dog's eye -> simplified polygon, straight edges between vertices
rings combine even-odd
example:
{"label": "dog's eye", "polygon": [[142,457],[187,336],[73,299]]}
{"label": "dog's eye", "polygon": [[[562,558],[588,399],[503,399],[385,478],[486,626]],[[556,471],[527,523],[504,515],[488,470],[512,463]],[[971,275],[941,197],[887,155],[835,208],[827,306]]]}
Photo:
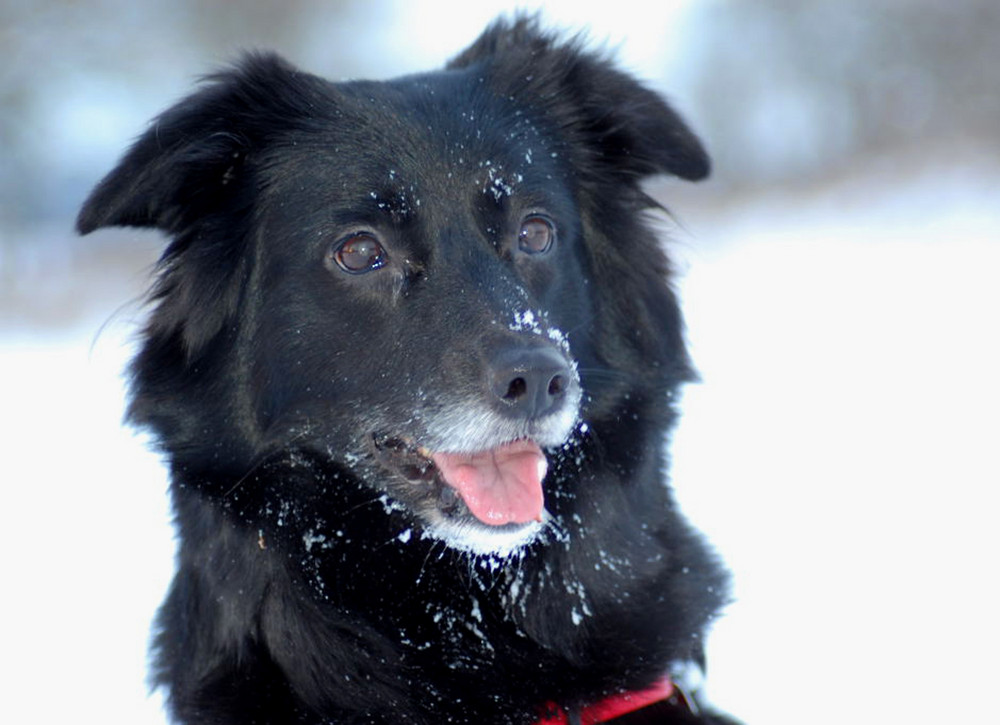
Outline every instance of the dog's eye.
{"label": "dog's eye", "polygon": [[544,216],[531,216],[522,223],[518,236],[518,243],[521,250],[530,254],[540,254],[549,251],[555,239],[556,234],[554,224]]}
{"label": "dog's eye", "polygon": [[358,232],[333,245],[327,254],[326,261],[328,267],[334,264],[343,271],[353,274],[359,274],[375,270],[385,265],[386,261],[386,252],[375,236],[367,232]]}

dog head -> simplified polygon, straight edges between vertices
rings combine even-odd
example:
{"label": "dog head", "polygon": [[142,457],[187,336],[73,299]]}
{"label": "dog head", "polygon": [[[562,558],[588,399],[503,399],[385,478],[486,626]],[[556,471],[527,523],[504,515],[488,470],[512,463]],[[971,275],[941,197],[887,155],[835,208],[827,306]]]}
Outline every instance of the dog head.
{"label": "dog head", "polygon": [[81,233],[112,224],[159,228],[170,237],[152,296],[155,304],[133,372],[132,420],[155,431],[175,466],[221,480],[237,479],[271,453],[297,446],[318,452],[400,506],[428,533],[477,551],[506,550],[534,538],[546,518],[542,483],[552,454],[577,432],[621,421],[625,409],[645,405],[662,418],[667,393],[690,374],[665,256],[641,218],[650,204],[638,183],[650,174],[669,173],[691,180],[706,176],[709,163],[700,143],[664,101],[600,57],[540,31],[532,20],[496,24],[442,71],[381,82],[329,83],[269,55],[252,55],[161,115],[91,195],[77,221]]}

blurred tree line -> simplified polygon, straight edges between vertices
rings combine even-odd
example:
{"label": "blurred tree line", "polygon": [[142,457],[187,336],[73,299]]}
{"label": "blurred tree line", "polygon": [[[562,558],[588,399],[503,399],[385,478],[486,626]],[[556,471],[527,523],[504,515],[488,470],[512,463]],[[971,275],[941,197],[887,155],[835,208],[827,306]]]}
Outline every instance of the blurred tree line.
{"label": "blurred tree line", "polygon": [[[907,164],[946,160],[956,155],[995,165],[1000,154],[1000,2],[989,0],[708,0],[694,3],[684,17],[682,62],[672,78],[654,79],[676,95],[707,139],[716,162],[714,189],[790,187],[865,167],[874,158],[905,158]],[[383,4],[354,0],[286,0],[280,3],[129,2],[125,0],[47,1],[0,0],[0,228],[71,218],[85,191],[151,116],[189,87],[190,79],[246,47],[275,47],[311,69],[338,77],[383,75],[386,58],[399,52],[385,36],[392,23]]]}
{"label": "blurred tree line", "polygon": [[874,161],[899,164],[902,173],[922,164],[975,163],[996,167],[1000,161],[1000,2],[993,0],[753,0],[730,0],[702,5],[693,17],[690,52],[692,96],[700,130],[708,135],[716,162],[716,178],[724,182],[718,188],[797,185],[863,169]]}

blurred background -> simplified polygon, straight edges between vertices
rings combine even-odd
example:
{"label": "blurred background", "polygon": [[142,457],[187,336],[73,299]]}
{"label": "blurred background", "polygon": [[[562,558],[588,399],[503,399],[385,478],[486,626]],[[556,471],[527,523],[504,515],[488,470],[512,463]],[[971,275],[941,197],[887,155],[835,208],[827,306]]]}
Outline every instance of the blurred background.
{"label": "blurred background", "polygon": [[[615,49],[621,64],[667,95],[703,136],[716,161],[713,179],[695,186],[661,179],[650,188],[674,213],[662,226],[675,260],[695,359],[704,381],[685,392],[685,415],[674,441],[674,484],[690,517],[707,532],[735,571],[735,601],[710,638],[708,696],[749,724],[989,721],[997,681],[1000,464],[1000,4],[992,0],[682,0],[595,2],[552,0],[515,6],[540,9],[550,25],[586,31],[596,44]],[[163,241],[154,233],[115,229],[77,239],[71,225],[82,199],[154,115],[189,90],[197,77],[247,48],[273,48],[308,70],[333,78],[383,77],[436,67],[463,48],[507,3],[298,0],[252,3],[0,0],[0,565],[4,582],[0,621],[0,720],[13,723],[58,723],[99,716],[108,723],[164,723],[161,699],[145,685],[148,626],[170,578],[173,546],[163,469],[143,438],[120,426],[124,393],[120,374],[144,311],[138,300]]]}

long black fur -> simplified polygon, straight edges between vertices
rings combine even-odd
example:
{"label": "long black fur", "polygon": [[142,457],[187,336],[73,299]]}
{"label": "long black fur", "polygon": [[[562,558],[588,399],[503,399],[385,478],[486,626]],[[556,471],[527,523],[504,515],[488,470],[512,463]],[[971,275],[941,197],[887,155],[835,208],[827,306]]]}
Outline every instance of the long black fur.
{"label": "long black fur", "polygon": [[[700,658],[703,633],[727,598],[727,576],[677,509],[665,480],[664,438],[674,422],[673,394],[692,376],[666,257],[644,220],[651,203],[638,184],[653,173],[698,180],[708,174],[708,159],[697,139],[662,99],[575,41],[565,42],[522,19],[496,23],[443,71],[382,82],[327,83],[270,55],[249,55],[160,116],[88,198],[77,222],[82,234],[110,224],[160,228],[170,237],[151,296],[154,306],[132,369],[130,421],[153,431],[168,458],[180,545],[176,577],[157,620],[155,681],[169,689],[170,712],[181,723],[534,723],[548,702],[571,709],[619,691],[642,688],[666,672]],[[579,373],[580,424],[564,445],[550,448],[544,500],[551,518],[535,541],[507,555],[475,555],[429,536],[403,485],[379,467],[367,442],[380,425],[418,437],[422,418],[448,416],[452,398],[479,400],[483,365],[496,345],[555,338],[563,333]],[[322,264],[331,243],[360,226],[378,231],[396,267],[351,276]],[[526,259],[506,242],[525,212],[540,207],[558,224],[557,248],[544,258]],[[722,722],[672,709],[628,722]],[[496,324],[521,310],[534,310],[537,330]]]}

